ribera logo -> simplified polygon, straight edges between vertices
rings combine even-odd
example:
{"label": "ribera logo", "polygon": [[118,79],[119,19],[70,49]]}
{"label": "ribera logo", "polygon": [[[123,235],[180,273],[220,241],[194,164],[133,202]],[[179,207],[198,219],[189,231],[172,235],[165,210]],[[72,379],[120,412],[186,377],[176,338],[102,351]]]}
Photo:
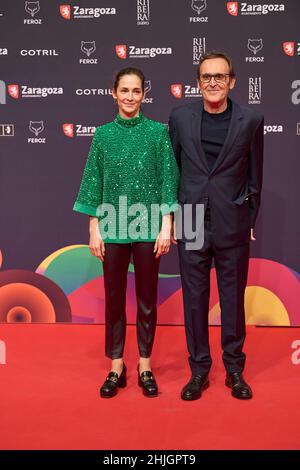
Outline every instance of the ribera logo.
{"label": "ribera logo", "polygon": [[112,89],[108,88],[77,88],[75,92],[77,96],[111,96],[112,94]]}
{"label": "ribera logo", "polygon": [[142,26],[149,25],[150,23],[150,0],[137,0],[137,25]]}
{"label": "ribera logo", "polygon": [[199,88],[191,85],[189,84],[182,85],[181,83],[176,83],[178,84],[172,84],[170,88],[170,90],[173,96],[178,99],[185,98],[201,98],[202,96],[201,92]]}
{"label": "ribera logo", "polygon": [[9,137],[14,136],[14,124],[0,124],[0,137]]}
{"label": "ribera logo", "polygon": [[191,3],[191,9],[195,12],[196,12],[198,16],[195,17],[195,16],[189,18],[189,21],[192,22],[208,22],[208,17],[206,16],[202,16],[202,12],[203,12],[206,10],[207,6],[207,0],[192,0]]}
{"label": "ribera logo", "polygon": [[141,59],[154,58],[159,55],[172,55],[172,47],[156,47],[158,48],[153,47],[149,48],[150,47],[138,47],[130,45],[131,46],[123,45],[115,45],[115,51],[118,57],[122,59],[131,58],[139,58]]}
{"label": "ribera logo", "polygon": [[39,56],[46,57],[53,56],[57,56],[60,54],[54,49],[24,49],[20,50],[20,55],[23,56]]}
{"label": "ribera logo", "polygon": [[27,85],[10,84],[8,87],[8,92],[11,97],[15,99],[22,98],[45,98],[51,95],[63,95],[63,87],[30,87]]}
{"label": "ribera logo", "polygon": [[199,65],[200,60],[203,54],[205,54],[206,48],[206,38],[204,37],[194,37],[193,40],[193,65]]}
{"label": "ribera logo", "polygon": [[36,14],[40,11],[40,5],[39,1],[31,2],[25,1],[25,10],[31,17],[31,19],[24,19],[24,24],[31,24],[29,25],[36,24],[42,24],[42,19],[40,18],[34,18]]}
{"label": "ribera logo", "polygon": [[8,55],[8,49],[6,48],[0,48],[0,55]]}
{"label": "ribera logo", "polygon": [[[240,15],[265,15],[269,13],[276,12],[285,12],[285,4],[281,3],[271,4],[252,4],[245,2],[240,2]],[[227,12],[233,16],[238,16],[239,6],[238,2],[227,2]]]}
{"label": "ribera logo", "polygon": [[28,138],[28,143],[33,144],[45,144],[46,142],[46,138],[37,137],[44,131],[44,121],[30,121],[29,124],[29,129],[35,136],[35,138]]}
{"label": "ribera logo", "polygon": [[273,125],[267,124],[269,125],[264,125],[264,135],[265,135],[269,133],[283,133],[284,129],[283,130],[283,125]]}
{"label": "ribera logo", "polygon": [[79,63],[85,65],[97,65],[98,63],[98,58],[93,58],[89,57],[96,51],[96,42],[94,41],[81,41],[81,51],[88,57],[84,59],[79,59]]}
{"label": "ribera logo", "polygon": [[59,9],[62,17],[67,20],[76,19],[98,19],[103,16],[110,15],[116,15],[117,11],[115,7],[90,7],[84,8],[77,5],[76,6],[66,5],[60,5]]}
{"label": "ribera logo", "polygon": [[261,104],[262,94],[262,81],[261,77],[249,77],[249,82],[248,103],[251,104]]}
{"label": "ribera logo", "polygon": [[253,56],[247,57],[245,59],[246,62],[264,62],[264,56],[257,56],[257,53],[262,50],[263,46],[263,41],[260,37],[260,39],[248,39],[247,47],[253,54]]}
{"label": "ribera logo", "polygon": [[287,55],[291,57],[292,57],[296,55],[300,55],[300,42],[296,43],[295,41],[291,41],[289,42],[284,42],[283,45],[283,50],[285,53]]}
{"label": "ribera logo", "polygon": [[96,128],[95,126],[83,126],[82,124],[64,123],[62,126],[63,132],[66,136],[70,138],[83,136],[84,137],[90,137],[94,135]]}

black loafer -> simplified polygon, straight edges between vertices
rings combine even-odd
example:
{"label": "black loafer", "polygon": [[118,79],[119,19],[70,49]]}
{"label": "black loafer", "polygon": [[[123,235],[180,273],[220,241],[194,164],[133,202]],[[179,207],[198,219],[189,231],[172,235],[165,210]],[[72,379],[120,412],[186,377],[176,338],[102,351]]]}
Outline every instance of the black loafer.
{"label": "black loafer", "polygon": [[138,373],[138,385],[142,388],[143,394],[147,397],[157,397],[158,395],[158,387],[154,376],[151,370],[144,371],[140,375],[139,370],[139,365],[137,369]]}
{"label": "black loafer", "polygon": [[230,388],[231,388],[232,392],[232,396],[239,399],[251,399],[253,395],[252,391],[250,387],[245,381],[242,374],[243,373],[236,372],[229,374],[228,372],[226,376],[225,385]]}
{"label": "black loafer", "polygon": [[118,388],[122,388],[126,387],[127,383],[126,373],[127,369],[124,363],[122,372],[120,376],[115,372],[111,371],[108,375],[105,381],[100,389],[100,396],[103,398],[110,398],[116,395],[118,390]]}
{"label": "black loafer", "polygon": [[195,400],[200,398],[202,394],[202,391],[208,388],[209,386],[208,374],[204,375],[195,375],[191,377],[190,381],[186,384],[182,390],[181,394],[181,398],[184,400],[189,401]]}

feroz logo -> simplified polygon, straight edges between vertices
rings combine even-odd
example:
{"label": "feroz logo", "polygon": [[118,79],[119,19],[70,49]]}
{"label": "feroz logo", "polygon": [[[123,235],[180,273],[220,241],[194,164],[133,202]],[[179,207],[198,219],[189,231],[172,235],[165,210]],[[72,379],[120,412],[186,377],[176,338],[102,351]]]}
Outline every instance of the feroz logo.
{"label": "feroz logo", "polygon": [[73,138],[74,136],[74,124],[68,123],[64,123],[62,127],[63,127],[63,131],[66,136],[70,138]]}
{"label": "feroz logo", "polygon": [[182,98],[182,84],[172,84],[171,87],[171,92],[175,98],[180,99]]}
{"label": "feroz logo", "polygon": [[5,365],[6,363],[6,345],[4,341],[0,340],[0,364]]}
{"label": "feroz logo", "polygon": [[253,52],[254,55],[256,55],[258,51],[260,51],[263,47],[263,43],[262,39],[248,39],[248,49]]}
{"label": "feroz logo", "polygon": [[14,124],[0,124],[0,137],[7,137],[14,136]]}
{"label": "feroz logo", "polygon": [[86,57],[90,57],[91,54],[95,52],[96,48],[96,46],[95,41],[88,42],[82,41],[81,42],[81,51],[83,52],[88,56]]}
{"label": "feroz logo", "polygon": [[126,59],[127,57],[127,46],[125,45],[116,45],[115,48],[116,53],[118,57],[122,59]]}
{"label": "feroz logo", "polygon": [[300,104],[300,80],[294,80],[291,86],[295,91],[292,93],[291,98],[293,104],[298,105]]}
{"label": "feroz logo", "polygon": [[205,0],[192,0],[191,7],[194,11],[196,11],[198,15],[207,8],[207,1]]}
{"label": "feroz logo", "polygon": [[151,89],[151,82],[152,81],[148,80],[146,81],[145,82],[145,94],[147,94]]}
{"label": "feroz logo", "polygon": [[60,8],[60,13],[63,18],[67,20],[70,20],[71,18],[71,6],[69,5],[60,5],[59,10]]}
{"label": "feroz logo", "polygon": [[33,144],[45,144],[46,142],[46,138],[37,137],[44,131],[44,122],[42,121],[30,121],[29,124],[29,130],[36,136],[33,138],[28,138],[28,143]]}
{"label": "feroz logo", "polygon": [[29,126],[29,130],[34,133],[36,137],[44,130],[44,125],[43,121],[30,121]]}
{"label": "feroz logo", "polygon": [[32,17],[32,19],[39,10],[40,12],[40,6],[39,1],[34,2],[30,2],[26,1],[25,4],[25,11],[31,15]]}
{"label": "feroz logo", "polygon": [[11,97],[15,99],[18,99],[19,97],[19,85],[15,84],[10,84],[12,85],[8,85],[8,92]]}
{"label": "feroz logo", "polygon": [[0,80],[0,104],[6,104],[6,85],[4,81]]}
{"label": "feroz logo", "polygon": [[198,16],[196,17],[190,17],[189,21],[192,22],[208,22],[208,17],[206,16],[201,16],[202,12],[207,8],[207,0],[192,0],[191,3],[191,7],[193,11],[197,13]]}
{"label": "feroz logo", "polygon": [[150,24],[150,4],[149,6],[150,1],[148,0],[137,0],[137,25],[141,26]]}
{"label": "feroz logo", "polygon": [[237,16],[238,14],[238,2],[227,2],[227,10],[229,14],[233,16]]}
{"label": "feroz logo", "polygon": [[299,135],[300,137],[300,123],[297,123],[297,135]]}
{"label": "feroz logo", "polygon": [[[148,94],[151,90],[152,89],[151,80],[146,80],[145,83],[145,95],[149,95]],[[145,96],[144,100],[143,98],[143,103],[146,104],[152,104],[153,102],[153,98],[151,97]]]}

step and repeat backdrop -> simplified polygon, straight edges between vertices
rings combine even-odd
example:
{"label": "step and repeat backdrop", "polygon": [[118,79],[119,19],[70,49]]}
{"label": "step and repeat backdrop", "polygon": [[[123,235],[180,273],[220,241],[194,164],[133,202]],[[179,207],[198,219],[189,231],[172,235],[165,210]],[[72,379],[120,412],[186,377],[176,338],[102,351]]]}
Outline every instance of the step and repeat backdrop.
{"label": "step and repeat backdrop", "polygon": [[[96,127],[115,118],[116,110],[111,94],[114,74],[123,67],[134,66],[142,69],[146,77],[146,97],[143,104],[143,113],[150,118],[166,123],[173,107],[201,99],[196,80],[196,71],[202,54],[211,50],[222,50],[232,57],[237,75],[237,84],[230,97],[265,114],[265,155],[263,199],[256,230],[257,241],[252,242],[248,286],[245,294],[247,324],[300,326],[300,219],[299,215],[300,133],[300,0],[271,1],[177,0],[89,0],[64,3],[53,0],[25,1],[0,1],[0,322],[59,322],[100,323],[104,321],[104,294],[101,262],[90,255],[88,248],[88,217],[74,212],[72,208],[79,186],[87,154]],[[161,260],[159,286],[159,323],[164,324],[183,324],[183,312],[180,280],[176,247],[172,247],[171,253]],[[215,273],[212,269],[211,283],[210,324],[220,324],[220,310]],[[135,300],[133,267],[129,266],[127,316],[129,322],[135,323]]]}

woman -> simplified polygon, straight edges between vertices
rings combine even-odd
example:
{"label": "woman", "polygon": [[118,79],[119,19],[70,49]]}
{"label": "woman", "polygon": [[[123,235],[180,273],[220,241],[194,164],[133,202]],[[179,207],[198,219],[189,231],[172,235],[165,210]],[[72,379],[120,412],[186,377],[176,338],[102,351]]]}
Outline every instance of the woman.
{"label": "woman", "polygon": [[150,359],[155,333],[157,317],[157,291],[159,260],[160,256],[168,253],[170,245],[170,233],[172,224],[171,207],[176,201],[179,177],[179,173],[166,127],[162,124],[144,117],[140,108],[145,95],[143,73],[137,68],[125,68],[117,74],[113,89],[113,97],[118,107],[118,113],[115,120],[97,128],[88,157],[77,199],[74,206],[75,210],[89,215],[90,251],[103,262],[105,293],[105,318],[106,322],[105,343],[106,354],[112,361],[111,370],[100,390],[100,396],[107,398],[116,395],[118,388],[126,386],[126,367],[123,360],[123,354],[126,330],[126,315],[125,310],[127,274],[131,255],[133,256],[137,303],[137,338],[140,357],[138,367],[138,383],[142,388],[144,395],[151,397],[158,395],[158,387],[151,369]]}

